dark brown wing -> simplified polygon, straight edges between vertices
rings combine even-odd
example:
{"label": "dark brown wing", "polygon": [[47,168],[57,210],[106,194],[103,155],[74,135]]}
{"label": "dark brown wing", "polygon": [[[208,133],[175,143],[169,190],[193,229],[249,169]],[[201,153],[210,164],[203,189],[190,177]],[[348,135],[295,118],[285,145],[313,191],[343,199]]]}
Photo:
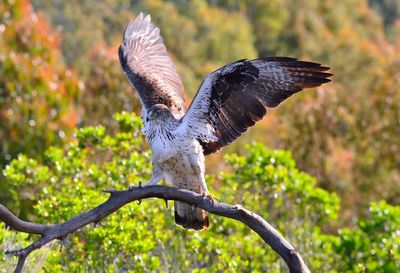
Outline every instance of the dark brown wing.
{"label": "dark brown wing", "polygon": [[199,128],[202,130],[207,123],[212,127],[212,133],[216,138],[207,138],[206,134],[202,131],[198,135],[204,150],[204,154],[210,154],[218,151],[235,140],[250,127],[263,118],[267,112],[267,108],[273,108],[289,97],[305,88],[315,87],[330,81],[332,74],[324,72],[330,68],[317,63],[301,61],[293,58],[281,57],[271,57],[252,60],[241,60],[223,67],[208,75],[203,82],[187,113],[182,120],[182,128],[188,127],[195,131]]}
{"label": "dark brown wing", "polygon": [[159,28],[152,24],[150,15],[144,17],[141,12],[134,22],[130,22],[125,29],[123,36],[123,42],[119,48],[119,57],[121,65],[128,79],[138,93],[145,111],[155,104],[163,104],[167,105],[175,117],[182,117],[186,111],[182,81],[177,73],[176,68],[169,57],[162,39]]}

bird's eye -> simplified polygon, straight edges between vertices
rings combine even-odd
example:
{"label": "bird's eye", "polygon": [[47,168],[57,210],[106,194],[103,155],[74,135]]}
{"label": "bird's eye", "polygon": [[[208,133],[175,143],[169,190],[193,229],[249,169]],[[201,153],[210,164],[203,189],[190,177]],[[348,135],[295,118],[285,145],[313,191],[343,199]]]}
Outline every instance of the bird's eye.
{"label": "bird's eye", "polygon": [[160,109],[158,112],[157,110],[157,115],[160,115],[160,117],[163,113],[162,109],[161,111]]}

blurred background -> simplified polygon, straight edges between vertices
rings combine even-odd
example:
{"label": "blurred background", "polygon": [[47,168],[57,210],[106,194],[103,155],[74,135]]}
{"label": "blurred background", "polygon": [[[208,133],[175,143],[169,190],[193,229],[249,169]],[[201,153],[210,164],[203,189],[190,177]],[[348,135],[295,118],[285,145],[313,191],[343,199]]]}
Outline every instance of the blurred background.
{"label": "blurred background", "polygon": [[[355,227],[359,218],[367,215],[370,202],[384,200],[394,206],[400,204],[400,0],[395,0],[268,0],[192,0],[157,0],[135,1],[111,0],[90,1],[32,0],[2,0],[0,7],[0,167],[1,170],[21,153],[42,162],[46,148],[52,145],[63,146],[74,137],[73,130],[87,126],[103,125],[110,134],[118,130],[118,123],[112,118],[115,112],[140,112],[140,104],[122,72],[117,56],[117,51],[125,25],[141,11],[151,14],[153,22],[159,26],[167,48],[182,78],[189,103],[204,76],[222,65],[239,59],[266,56],[287,56],[321,63],[332,68],[333,81],[320,88],[301,92],[276,109],[270,111],[264,120],[223,153],[208,158],[208,173],[217,174],[228,167],[220,160],[224,153],[243,152],[245,144],[256,140],[271,149],[290,150],[299,169],[315,177],[318,186],[339,196],[341,201],[340,217],[325,229],[332,232],[338,227]],[[4,175],[0,173],[0,199],[2,203],[13,204]],[[29,215],[29,208],[19,209],[22,214]]]}

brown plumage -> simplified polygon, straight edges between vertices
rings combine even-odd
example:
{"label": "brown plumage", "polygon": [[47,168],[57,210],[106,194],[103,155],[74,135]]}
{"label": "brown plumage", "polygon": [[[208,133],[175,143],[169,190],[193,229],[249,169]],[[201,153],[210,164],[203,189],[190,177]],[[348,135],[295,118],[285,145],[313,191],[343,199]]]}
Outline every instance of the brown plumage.
{"label": "brown plumage", "polygon": [[215,129],[215,133],[218,137],[218,141],[205,142],[201,142],[205,155],[216,152],[227,146],[258,121],[262,119],[267,113],[267,108],[273,108],[289,97],[305,88],[317,87],[324,83],[330,82],[329,78],[333,74],[323,72],[330,69],[317,63],[301,61],[293,58],[283,57],[269,57],[252,60],[241,60],[226,66],[214,72],[215,73],[219,72],[218,78],[213,82],[212,87],[210,103],[210,111],[214,116],[209,118]]}
{"label": "brown plumage", "polygon": [[135,21],[129,23],[126,27],[123,34],[123,42],[118,50],[119,58],[122,68],[129,81],[135,88],[138,93],[144,109],[149,109],[156,104],[163,104],[167,106],[176,117],[182,117],[187,109],[184,97],[184,90],[182,82],[176,71],[175,66],[169,57],[162,38],[159,34],[161,30],[152,23],[149,15],[144,17],[143,13],[140,13]]}
{"label": "brown plumage", "polygon": [[[201,230],[209,227],[209,219],[207,214],[204,210],[187,204],[179,201],[174,201],[174,210],[175,220],[176,224],[181,226],[187,229]],[[191,183],[191,185],[186,185],[186,189],[202,194],[205,192],[201,187],[199,182],[195,183]],[[194,185],[196,187],[190,187]]]}
{"label": "brown plumage", "polygon": [[[175,223],[187,229],[200,230],[201,230],[205,229],[209,227],[209,219],[207,213],[202,209],[196,208],[192,208],[192,206],[177,201],[174,206],[175,210]],[[178,212],[178,211],[182,211],[182,217]]]}
{"label": "brown plumage", "polygon": [[[250,60],[243,59],[224,66],[206,76],[189,108],[186,107],[182,82],[165,48],[158,28],[151,23],[150,15],[145,17],[140,13],[136,20],[128,24],[123,35],[123,42],[119,49],[120,62],[125,74],[138,93],[143,106],[142,115],[144,122],[144,132],[153,153],[152,158],[153,170],[152,177],[144,186],[154,185],[165,179],[169,181],[176,187],[190,190],[202,194],[209,195],[204,176],[204,155],[217,152],[234,141],[250,127],[265,116],[268,108],[273,108],[294,94],[306,88],[316,87],[328,82],[331,74],[326,72],[329,68],[313,62],[308,62],[286,57],[269,57]],[[205,211],[181,202],[175,202],[175,222],[187,229],[200,230],[209,226],[209,220]]]}

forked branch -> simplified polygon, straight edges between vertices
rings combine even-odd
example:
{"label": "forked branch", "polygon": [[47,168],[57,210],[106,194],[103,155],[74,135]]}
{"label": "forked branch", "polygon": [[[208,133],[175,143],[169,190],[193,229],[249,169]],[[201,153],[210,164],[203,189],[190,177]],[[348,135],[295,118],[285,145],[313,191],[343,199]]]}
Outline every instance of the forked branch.
{"label": "forked branch", "polygon": [[133,201],[154,197],[166,200],[175,200],[184,202],[201,208],[213,214],[235,219],[245,224],[254,231],[274,250],[281,256],[289,268],[291,273],[308,273],[310,272],[300,255],[288,241],[267,222],[260,216],[244,208],[240,205],[231,205],[215,201],[191,191],[164,186],[151,186],[147,187],[135,187],[125,191],[117,191],[113,190],[105,191],[111,194],[109,199],[97,207],[87,212],[73,218],[61,224],[49,225],[45,225],[22,221],[9,211],[7,208],[0,204],[0,220],[4,222],[12,229],[21,232],[41,235],[41,238],[27,247],[20,250],[6,250],[7,254],[18,256],[18,263],[14,273],[21,272],[28,255],[33,251],[56,239],[63,239],[69,234],[73,233],[82,227],[92,223],[96,223],[125,205]]}

